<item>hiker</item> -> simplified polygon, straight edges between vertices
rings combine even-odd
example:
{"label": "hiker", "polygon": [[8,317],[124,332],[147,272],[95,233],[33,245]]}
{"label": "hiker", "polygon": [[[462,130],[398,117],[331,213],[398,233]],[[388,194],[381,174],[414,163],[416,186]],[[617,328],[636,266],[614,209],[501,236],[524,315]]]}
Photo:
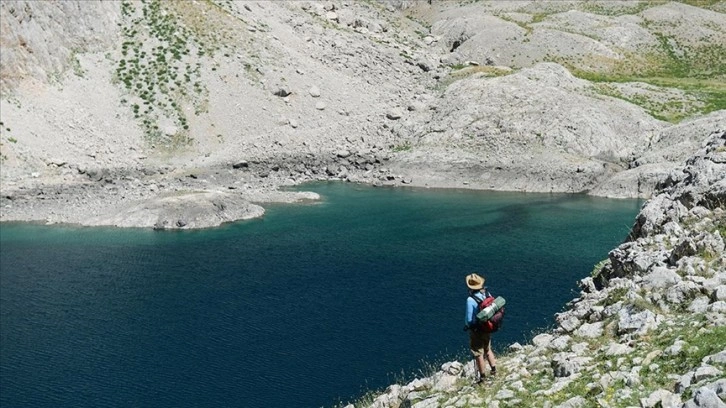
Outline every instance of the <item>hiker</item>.
{"label": "hiker", "polygon": [[477,274],[473,273],[466,276],[466,283],[469,290],[469,295],[466,302],[466,323],[465,330],[469,330],[470,344],[470,348],[475,360],[475,363],[479,376],[477,383],[481,383],[485,377],[485,367],[484,356],[486,356],[488,363],[491,368],[491,376],[496,375],[496,361],[491,346],[491,333],[481,330],[476,318],[478,305],[485,297],[490,296],[486,287],[484,287],[485,279]]}

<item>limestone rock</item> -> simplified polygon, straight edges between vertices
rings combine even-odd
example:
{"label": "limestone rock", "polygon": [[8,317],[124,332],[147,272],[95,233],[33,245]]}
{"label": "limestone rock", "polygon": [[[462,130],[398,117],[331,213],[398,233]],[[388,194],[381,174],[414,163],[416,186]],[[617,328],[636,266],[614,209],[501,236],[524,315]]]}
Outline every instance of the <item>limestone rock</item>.
{"label": "limestone rock", "polygon": [[403,115],[403,114],[400,108],[393,108],[386,113],[386,117],[391,120],[396,120],[400,119]]}
{"label": "limestone rock", "polygon": [[722,375],[724,372],[712,366],[705,365],[700,367],[695,371],[694,376],[694,382],[698,383],[699,382],[705,379]]}
{"label": "limestone rock", "polygon": [[682,403],[680,397],[676,394],[664,389],[660,389],[651,393],[647,398],[643,398],[639,401],[642,408],[655,408],[659,407],[666,408],[677,408],[681,407]]}
{"label": "limestone rock", "polygon": [[264,214],[264,208],[251,204],[238,195],[216,191],[195,191],[197,192],[181,193],[163,196],[130,205],[107,215],[89,218],[84,225],[109,225],[123,227],[142,227],[160,229],[180,229],[213,227],[228,222],[259,217]]}
{"label": "limestone rock", "polygon": [[625,355],[630,353],[634,350],[632,348],[624,344],[612,342],[610,343],[605,351],[605,356],[614,356]]}
{"label": "limestone rock", "polygon": [[625,308],[618,313],[619,317],[618,322],[618,334],[631,333],[641,335],[656,327],[659,321],[658,317],[654,313],[649,310],[631,314],[631,309]]}
{"label": "limestone rock", "polygon": [[694,397],[683,405],[683,408],[726,408],[726,404],[717,396],[715,392],[707,387],[700,387],[695,393]]}
{"label": "limestone rock", "polygon": [[544,348],[542,347],[547,347],[553,339],[554,337],[553,335],[546,333],[542,333],[532,338],[532,344],[533,344],[537,347]]}
{"label": "limestone rock", "polygon": [[569,399],[563,403],[556,406],[555,408],[582,408],[587,406],[587,401],[584,397],[580,396],[576,396]]}
{"label": "limestone rock", "polygon": [[588,338],[593,338],[600,337],[603,332],[603,322],[596,322],[594,323],[585,323],[578,328],[574,333],[575,335]]}
{"label": "limestone rock", "polygon": [[550,364],[555,377],[568,377],[580,371],[583,362],[588,361],[571,353],[558,353],[553,356]]}
{"label": "limestone rock", "polygon": [[643,277],[643,283],[645,290],[655,290],[667,288],[681,281],[680,276],[674,271],[668,268],[662,267],[655,267],[652,272]]}

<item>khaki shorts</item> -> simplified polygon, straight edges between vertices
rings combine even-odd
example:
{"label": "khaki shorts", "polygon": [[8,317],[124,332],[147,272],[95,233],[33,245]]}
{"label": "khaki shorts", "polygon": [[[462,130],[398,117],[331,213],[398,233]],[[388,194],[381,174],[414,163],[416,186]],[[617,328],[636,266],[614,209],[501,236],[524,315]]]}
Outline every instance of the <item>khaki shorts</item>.
{"label": "khaki shorts", "polygon": [[470,336],[470,348],[472,353],[474,357],[482,356],[486,354],[490,348],[491,337],[491,333],[487,332],[478,331],[470,330],[469,334]]}

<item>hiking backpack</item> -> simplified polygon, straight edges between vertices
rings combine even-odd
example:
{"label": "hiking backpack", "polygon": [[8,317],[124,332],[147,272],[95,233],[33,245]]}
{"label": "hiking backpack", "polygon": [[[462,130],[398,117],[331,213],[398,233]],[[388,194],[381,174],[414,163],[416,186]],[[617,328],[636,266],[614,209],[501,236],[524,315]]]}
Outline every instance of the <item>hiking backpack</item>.
{"label": "hiking backpack", "polygon": [[502,297],[495,298],[487,291],[483,300],[480,300],[473,296],[472,297],[477,303],[477,309],[476,318],[478,322],[478,329],[484,332],[492,333],[497,331],[501,327],[505,312],[505,306],[506,300]]}

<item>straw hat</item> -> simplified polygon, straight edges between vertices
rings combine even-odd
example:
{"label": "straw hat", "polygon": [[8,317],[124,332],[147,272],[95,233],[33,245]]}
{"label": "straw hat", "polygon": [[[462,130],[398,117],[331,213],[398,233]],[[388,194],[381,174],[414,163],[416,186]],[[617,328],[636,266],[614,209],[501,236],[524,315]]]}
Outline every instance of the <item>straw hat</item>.
{"label": "straw hat", "polygon": [[482,289],[484,284],[485,280],[484,278],[475,273],[466,276],[466,283],[469,288],[469,289],[476,290]]}

